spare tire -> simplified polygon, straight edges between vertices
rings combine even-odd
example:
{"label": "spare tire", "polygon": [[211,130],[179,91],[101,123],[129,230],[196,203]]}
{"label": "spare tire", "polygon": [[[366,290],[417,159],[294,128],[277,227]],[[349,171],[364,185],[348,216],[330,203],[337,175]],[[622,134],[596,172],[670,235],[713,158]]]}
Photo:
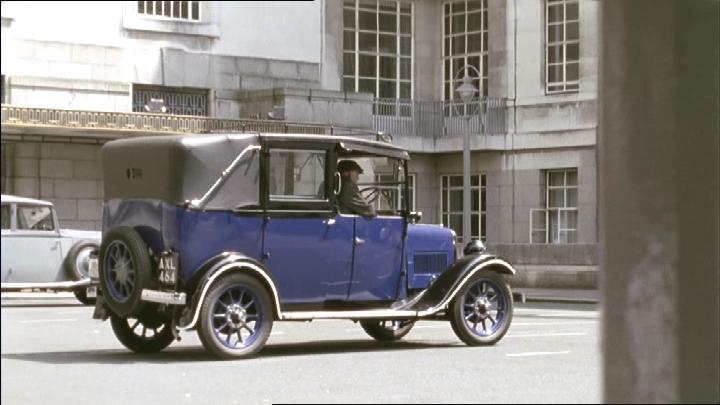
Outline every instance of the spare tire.
{"label": "spare tire", "polygon": [[65,272],[68,280],[80,280],[89,277],[88,270],[88,266],[90,253],[98,248],[98,244],[96,242],[89,240],[83,240],[74,244],[66,256],[64,264]]}
{"label": "spare tire", "polygon": [[121,317],[128,317],[140,313],[146,303],[141,300],[141,293],[143,289],[148,287],[151,282],[151,260],[147,246],[140,236],[132,227],[116,227],[107,232],[103,237],[100,253],[99,272],[101,288],[105,299],[112,312]]}

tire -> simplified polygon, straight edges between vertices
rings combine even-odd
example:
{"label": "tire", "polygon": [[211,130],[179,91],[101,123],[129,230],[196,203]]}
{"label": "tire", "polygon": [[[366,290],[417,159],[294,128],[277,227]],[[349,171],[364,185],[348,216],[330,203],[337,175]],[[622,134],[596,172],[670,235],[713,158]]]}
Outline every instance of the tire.
{"label": "tire", "polygon": [[273,322],[272,302],[266,288],[257,280],[248,274],[236,273],[221,278],[209,291],[201,307],[198,334],[203,345],[209,352],[222,359],[237,359],[251,357],[261,350],[270,334]]}
{"label": "tire", "polygon": [[513,301],[512,294],[508,285],[500,274],[492,271],[480,271],[474,275],[458,293],[451,303],[449,309],[450,322],[453,330],[460,340],[471,346],[484,345],[492,345],[499,341],[506,333],[511,323],[513,314]]}
{"label": "tire", "polygon": [[69,281],[70,280],[80,280],[89,277],[88,270],[88,262],[90,253],[98,248],[98,244],[96,242],[88,240],[83,240],[74,244],[65,258],[64,265],[65,273]]}
{"label": "tire", "polygon": [[88,299],[85,288],[81,290],[77,290],[73,292],[78,301],[85,305],[94,305],[96,302],[96,298],[89,298]]}
{"label": "tire", "polygon": [[127,317],[141,313],[142,309],[147,305],[141,300],[141,293],[143,288],[147,288],[151,281],[151,262],[147,247],[141,237],[134,229],[127,227],[118,227],[110,230],[103,239],[100,251],[100,286],[106,301],[111,310],[120,317]]}
{"label": "tire", "polygon": [[415,320],[361,320],[360,324],[364,331],[370,336],[379,341],[394,341],[402,338],[409,333],[415,324]]}
{"label": "tire", "polygon": [[125,318],[112,313],[110,318],[113,332],[120,342],[127,348],[136,353],[153,353],[161,351],[170,345],[174,339],[172,331],[171,321],[154,312],[146,311],[137,318]]}

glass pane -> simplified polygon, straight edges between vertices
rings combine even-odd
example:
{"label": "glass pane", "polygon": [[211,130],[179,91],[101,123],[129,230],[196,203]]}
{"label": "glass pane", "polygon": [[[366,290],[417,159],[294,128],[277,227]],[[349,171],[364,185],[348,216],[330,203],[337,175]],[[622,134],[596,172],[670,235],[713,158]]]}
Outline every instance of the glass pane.
{"label": "glass pane", "polygon": [[577,20],[578,18],[578,3],[567,3],[566,6],[566,14],[567,12],[566,19],[569,20]]}
{"label": "glass pane", "polygon": [[532,211],[532,229],[534,230],[541,229],[545,229],[546,223],[545,225],[546,220],[545,211]]}
{"label": "glass pane", "polygon": [[487,232],[486,231],[486,216],[485,214],[481,214],[481,234],[480,236],[483,241],[487,240],[486,239]]}
{"label": "glass pane", "polygon": [[468,31],[480,31],[481,29],[481,21],[482,17],[481,13],[477,12],[479,13],[474,13],[468,14]]}
{"label": "glass pane", "polygon": [[563,46],[561,45],[556,45],[552,46],[548,46],[548,63],[559,63],[563,62]]}
{"label": "glass pane", "polygon": [[442,176],[442,187],[443,189],[447,188],[448,184],[448,177],[446,176]]}
{"label": "glass pane", "polygon": [[376,77],[376,56],[371,55],[359,54],[359,75],[365,77]]}
{"label": "glass pane", "polygon": [[401,13],[405,13],[408,14],[412,12],[412,7],[410,3],[405,2],[401,2],[400,5]]}
{"label": "glass pane", "polygon": [[574,23],[570,23],[566,24],[566,40],[578,40],[579,38],[579,27],[577,22],[572,22]]}
{"label": "glass pane", "polygon": [[347,53],[347,52],[343,54],[343,74],[347,76],[354,76],[355,74],[355,54],[353,53]]}
{"label": "glass pane", "polygon": [[397,18],[396,14],[387,14],[381,13],[378,15],[379,21],[379,31],[390,32],[395,33],[397,30]]}
{"label": "glass pane", "polygon": [[552,65],[548,66],[548,76],[547,81],[551,83],[558,82],[562,82],[563,80],[562,69],[562,65]]}
{"label": "glass pane", "polygon": [[325,190],[321,186],[324,181],[325,151],[298,151],[274,150],[270,152],[269,167],[269,187],[271,198],[294,199],[325,199]]}
{"label": "glass pane", "polygon": [[401,47],[400,52],[400,54],[406,56],[410,56],[412,48],[411,47],[411,38],[409,37],[401,37],[400,40]]}
{"label": "glass pane", "polygon": [[483,30],[486,31],[488,30],[488,14],[486,9],[482,14],[483,22]]}
{"label": "glass pane", "polygon": [[577,188],[568,188],[566,193],[567,199],[567,207],[577,207],[577,198],[578,192]]}
{"label": "glass pane", "polygon": [[354,92],[356,91],[355,86],[355,80],[352,78],[343,78],[343,89],[341,90],[348,92]]}
{"label": "glass pane", "polygon": [[368,30],[375,31],[377,28],[377,14],[374,12],[362,11],[362,9],[359,13],[359,28],[363,30]]}
{"label": "glass pane", "polygon": [[163,15],[167,17],[171,17],[171,1],[163,1]]}
{"label": "glass pane", "polygon": [[477,175],[471,175],[470,180],[471,180],[470,183],[472,187],[477,187],[479,184],[479,176]]}
{"label": "glass pane", "polygon": [[343,20],[344,28],[348,28],[352,29],[355,28],[355,14],[354,10],[344,9],[343,12]]}
{"label": "glass pane", "polygon": [[[566,69],[567,76],[566,79],[568,81],[577,81],[579,78],[579,63],[568,63]],[[577,89],[577,86],[573,88]],[[567,87],[570,88],[570,86]]]}
{"label": "glass pane", "polygon": [[376,80],[359,79],[359,91],[362,92],[373,93],[371,94],[376,95]]}
{"label": "glass pane", "polygon": [[401,58],[400,61],[400,78],[403,79],[411,79],[411,59],[409,58]]}
{"label": "glass pane", "polygon": [[474,238],[478,238],[480,237],[479,233],[479,229],[480,223],[479,224],[480,216],[477,214],[472,214],[471,217],[471,236]]}
{"label": "glass pane", "polygon": [[485,212],[487,209],[487,202],[486,204],[487,198],[487,193],[485,189],[482,189],[481,194],[481,211]]}
{"label": "glass pane", "polygon": [[555,172],[549,172],[548,175],[548,185],[551,186],[561,186],[565,185],[565,172],[557,171]]}
{"label": "glass pane", "polygon": [[378,5],[380,11],[393,12],[397,12],[397,2],[393,1],[380,0]]}
{"label": "glass pane", "polygon": [[486,186],[486,175],[481,175],[481,186],[484,187]]}
{"label": "glass pane", "polygon": [[450,34],[450,18],[451,17],[447,16],[444,19],[444,35],[447,36]]}
{"label": "glass pane", "polygon": [[563,6],[564,5],[561,4],[557,5],[553,5],[549,7],[548,8],[548,22],[559,22],[563,21]]}
{"label": "glass pane", "polygon": [[343,49],[346,50],[355,50],[355,32],[353,31],[347,31],[347,30],[343,32]]}
{"label": "glass pane", "polygon": [[551,243],[559,243],[558,234],[558,211],[550,211],[548,216],[549,220],[549,233],[548,238]]}
{"label": "glass pane", "polygon": [[463,1],[458,1],[451,4],[452,6],[452,13],[458,13],[465,12],[465,2]]}
{"label": "glass pane", "polygon": [[411,99],[412,97],[411,91],[412,87],[410,82],[401,82],[400,85],[400,98],[405,99]]}
{"label": "glass pane", "polygon": [[402,15],[400,19],[400,32],[404,34],[411,34],[412,30],[411,20],[411,16]]}
{"label": "glass pane", "polygon": [[10,205],[2,205],[1,222],[2,222],[1,229],[10,229],[11,225],[11,209]]}
{"label": "glass pane", "polygon": [[565,207],[565,201],[564,197],[565,193],[563,192],[566,190],[562,189],[552,189],[548,191],[549,199],[548,206],[554,208],[561,207]]}
{"label": "glass pane", "polygon": [[396,67],[396,58],[392,57],[380,56],[380,77],[382,78],[395,79],[397,74]]}
{"label": "glass pane", "polygon": [[359,35],[359,50],[364,51],[370,51],[374,52],[376,49],[376,41],[377,39],[376,34],[368,33],[364,33],[360,32]]}
{"label": "glass pane", "polygon": [[380,52],[396,54],[397,52],[397,40],[396,36],[392,35],[379,35]]}
{"label": "glass pane", "polygon": [[359,3],[359,8],[364,9],[376,10],[377,8],[377,4],[376,0],[360,0]]}
{"label": "glass pane", "polygon": [[463,14],[459,14],[461,15],[456,15],[452,16],[452,28],[451,32],[454,34],[460,33],[464,33],[465,31],[465,15]]}
{"label": "glass pane", "polygon": [[532,238],[531,243],[537,244],[546,243],[545,238],[545,232],[543,231],[533,231],[532,234]]}
{"label": "glass pane", "polygon": [[172,14],[174,18],[180,18],[181,14],[180,16],[181,7],[180,4],[182,3],[179,1],[173,1]]}
{"label": "glass pane", "polygon": [[17,230],[28,230],[51,231],[55,229],[51,208],[46,206],[29,206],[17,205]]}
{"label": "glass pane", "polygon": [[181,17],[184,18],[188,18],[188,11],[189,13],[188,7],[188,3],[187,1],[183,1],[182,4],[182,8]]}
{"label": "glass pane", "polygon": [[460,55],[465,53],[465,40],[466,40],[465,36],[454,36],[456,37],[452,37],[452,51],[454,55]]}
{"label": "glass pane", "polygon": [[576,185],[578,184],[577,179],[578,174],[577,171],[570,171],[566,172],[566,184],[570,186],[571,185]]}
{"label": "glass pane", "polygon": [[191,15],[191,19],[195,20],[199,20],[199,1],[192,1]]}
{"label": "glass pane", "polygon": [[397,98],[396,89],[396,81],[391,81],[381,80],[379,83],[380,90],[379,97],[382,98]]}
{"label": "glass pane", "polygon": [[577,210],[564,210],[560,212],[560,229],[577,229]]}
{"label": "glass pane", "polygon": [[573,44],[567,44],[567,61],[575,61],[579,60],[579,46],[578,42]]}
{"label": "glass pane", "polygon": [[477,53],[482,52],[483,48],[482,45],[482,34],[478,33],[479,34],[474,34],[468,35],[468,53]]}
{"label": "glass pane", "polygon": [[548,26],[548,35],[547,42],[550,43],[562,42],[563,40],[563,26],[562,24],[558,24],[556,25],[552,25]]}
{"label": "glass pane", "polygon": [[456,215],[449,215],[449,222],[450,228],[454,230],[456,232],[457,236],[462,237],[462,216],[458,214],[454,214]]}
{"label": "glass pane", "polygon": [[450,186],[453,187],[462,187],[463,185],[463,180],[462,176],[449,176]]}
{"label": "glass pane", "polygon": [[450,190],[449,195],[450,200],[449,203],[449,207],[450,211],[460,212],[463,211],[462,200],[462,190]]}
{"label": "glass pane", "polygon": [[472,0],[467,2],[467,9],[468,11],[477,10],[481,9],[482,5],[481,1],[477,0]]}
{"label": "glass pane", "polygon": [[449,56],[453,54],[451,49],[450,42],[450,38],[452,37],[446,37],[444,40],[444,56]]}
{"label": "glass pane", "polygon": [[447,197],[448,199],[448,193],[447,189],[443,188],[442,191],[442,196],[441,207],[444,212],[447,212],[448,210],[448,202]]}

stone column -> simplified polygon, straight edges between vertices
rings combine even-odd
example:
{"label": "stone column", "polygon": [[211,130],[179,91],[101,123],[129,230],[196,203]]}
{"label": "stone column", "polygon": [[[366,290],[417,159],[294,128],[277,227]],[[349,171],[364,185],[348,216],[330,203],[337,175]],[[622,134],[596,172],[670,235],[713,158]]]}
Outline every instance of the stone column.
{"label": "stone column", "polygon": [[719,92],[720,2],[711,0],[649,1],[602,1],[598,144],[599,152],[600,258],[603,318],[604,400],[611,403],[718,403],[720,382],[719,329],[720,309],[718,298],[720,289],[719,230]]}

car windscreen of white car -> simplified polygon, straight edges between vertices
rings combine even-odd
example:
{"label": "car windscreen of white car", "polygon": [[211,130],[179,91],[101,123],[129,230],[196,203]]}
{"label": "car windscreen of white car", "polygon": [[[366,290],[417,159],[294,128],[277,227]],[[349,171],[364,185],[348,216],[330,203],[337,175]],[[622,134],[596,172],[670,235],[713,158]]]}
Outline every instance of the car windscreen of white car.
{"label": "car windscreen of white car", "polygon": [[34,230],[51,231],[55,229],[51,207],[41,206],[17,205],[17,230]]}

